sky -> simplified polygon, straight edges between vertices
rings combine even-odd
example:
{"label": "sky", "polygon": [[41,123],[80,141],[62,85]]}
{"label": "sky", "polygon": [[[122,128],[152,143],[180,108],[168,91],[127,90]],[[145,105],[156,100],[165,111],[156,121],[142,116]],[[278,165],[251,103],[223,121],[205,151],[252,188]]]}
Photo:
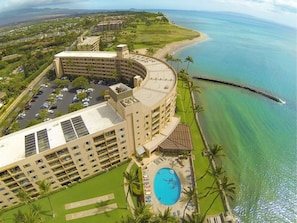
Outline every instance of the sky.
{"label": "sky", "polygon": [[0,14],[4,11],[15,9],[33,7],[38,7],[42,8],[46,7],[57,8],[86,9],[99,9],[97,10],[106,9],[132,9],[130,8],[139,9],[177,9],[186,10],[209,11],[228,11],[246,14],[267,20],[295,27],[297,26],[297,0],[185,0],[181,1],[167,0],[152,0],[148,1],[134,0],[0,0]]}

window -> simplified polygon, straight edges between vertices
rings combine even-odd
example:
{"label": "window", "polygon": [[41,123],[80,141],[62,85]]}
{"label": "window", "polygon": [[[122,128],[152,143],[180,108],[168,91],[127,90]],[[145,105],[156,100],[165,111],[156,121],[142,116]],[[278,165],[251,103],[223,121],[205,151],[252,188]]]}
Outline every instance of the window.
{"label": "window", "polygon": [[86,150],[87,152],[92,150],[92,148],[87,148]]}
{"label": "window", "polygon": [[39,164],[43,162],[43,161],[44,160],[40,159],[36,161],[35,160],[36,164]]}
{"label": "window", "polygon": [[44,175],[49,174],[49,171],[46,171],[42,174]]}
{"label": "window", "polygon": [[40,166],[39,169],[43,169],[47,167],[44,165],[42,166]]}
{"label": "window", "polygon": [[73,155],[76,156],[77,156],[81,154],[81,152],[78,152]]}
{"label": "window", "polygon": [[74,150],[78,149],[78,146],[74,146],[73,148],[72,146],[72,150]]}
{"label": "window", "polygon": [[34,173],[34,170],[29,170],[27,173],[29,174]]}
{"label": "window", "polygon": [[28,163],[29,164],[26,164],[22,167],[27,168],[31,166],[32,165]]}

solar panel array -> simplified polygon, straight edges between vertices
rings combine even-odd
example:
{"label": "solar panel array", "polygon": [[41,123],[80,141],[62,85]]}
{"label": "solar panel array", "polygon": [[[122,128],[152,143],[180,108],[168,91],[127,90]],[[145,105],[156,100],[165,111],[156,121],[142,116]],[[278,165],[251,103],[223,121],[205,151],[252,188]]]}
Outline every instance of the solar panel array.
{"label": "solar panel array", "polygon": [[38,146],[39,152],[42,152],[49,149],[50,148],[48,136],[47,131],[48,130],[45,129],[41,130],[37,132],[37,136]]}
{"label": "solar panel array", "polygon": [[63,131],[66,142],[73,141],[71,140],[77,139],[77,136],[75,132],[71,121],[70,120],[66,120],[66,121],[61,122],[62,130]]}
{"label": "solar panel array", "polygon": [[36,154],[36,146],[35,137],[35,133],[31,133],[33,134],[26,135],[25,138],[25,157],[28,157],[33,155]]}
{"label": "solar panel array", "polygon": [[75,129],[78,136],[79,137],[85,136],[89,134],[89,133],[81,117],[82,116],[78,116],[71,119],[71,120],[73,124]]}
{"label": "solar panel array", "polygon": [[66,142],[68,142],[81,137],[89,134],[89,133],[83,121],[81,116],[77,116],[75,117],[70,119],[62,122],[61,123],[62,128]]}
{"label": "solar panel array", "polygon": [[[33,155],[36,154],[37,150],[38,149],[40,153],[47,150],[51,148],[50,147],[47,129],[44,129],[39,131],[35,134],[36,133],[32,133],[25,136],[25,156],[28,157]],[[66,142],[68,142],[84,136],[88,135],[89,133],[84,122],[83,121],[81,116],[77,116],[71,119],[61,122],[61,124],[62,129]],[[36,141],[36,136],[37,134],[37,139]],[[37,147],[38,144],[38,148]]]}

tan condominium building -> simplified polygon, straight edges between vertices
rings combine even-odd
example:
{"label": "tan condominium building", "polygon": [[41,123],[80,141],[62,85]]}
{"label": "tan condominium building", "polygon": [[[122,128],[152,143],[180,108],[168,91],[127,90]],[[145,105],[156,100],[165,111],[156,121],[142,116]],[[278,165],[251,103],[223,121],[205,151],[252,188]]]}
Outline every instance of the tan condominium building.
{"label": "tan condominium building", "polygon": [[77,45],[77,49],[80,51],[99,51],[99,47],[100,37],[98,36],[85,37],[79,36],[81,37],[78,37]]}
{"label": "tan condominium building", "polygon": [[123,20],[105,20],[107,21],[103,21],[96,25],[94,29],[97,32],[110,31],[117,30],[121,30],[123,25]]}
{"label": "tan condominium building", "polygon": [[124,80],[133,80],[134,84],[133,89],[122,83],[109,86],[110,96],[109,100],[89,107],[19,131],[15,133],[0,138],[0,208],[5,208],[21,202],[16,195],[21,188],[33,197],[39,196],[37,181],[45,179],[51,181],[54,190],[106,170],[123,162],[132,156],[146,154],[150,156],[158,147],[174,130],[179,123],[179,119],[175,117],[177,76],[174,70],[167,64],[155,58],[129,53],[125,44],[117,46],[117,52],[62,52],[56,55],[54,61],[56,72],[58,77],[65,75],[78,75],[93,76],[99,78],[113,78],[114,72],[120,74]]}

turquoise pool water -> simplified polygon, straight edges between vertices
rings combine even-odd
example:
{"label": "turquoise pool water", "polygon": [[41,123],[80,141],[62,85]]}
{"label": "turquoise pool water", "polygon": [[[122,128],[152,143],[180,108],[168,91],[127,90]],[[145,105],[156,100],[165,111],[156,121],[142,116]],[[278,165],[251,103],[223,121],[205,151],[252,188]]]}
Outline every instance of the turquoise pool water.
{"label": "turquoise pool water", "polygon": [[161,204],[167,205],[171,205],[175,204],[178,200],[180,196],[181,192],[181,187],[180,180],[176,173],[173,169],[169,168],[162,168],[160,169],[159,169],[154,178],[154,191],[155,195]]}

